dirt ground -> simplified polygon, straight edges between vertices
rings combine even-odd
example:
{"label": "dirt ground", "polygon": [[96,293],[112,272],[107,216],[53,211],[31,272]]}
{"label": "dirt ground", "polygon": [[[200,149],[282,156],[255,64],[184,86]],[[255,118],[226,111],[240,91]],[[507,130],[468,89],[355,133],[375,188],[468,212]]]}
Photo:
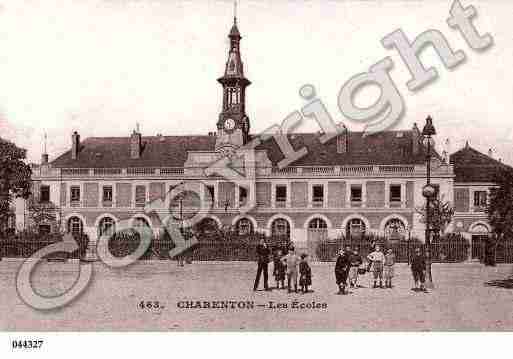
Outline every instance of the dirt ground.
{"label": "dirt ground", "polygon": [[[19,263],[0,261],[0,330],[47,331],[209,331],[286,331],[440,331],[513,330],[512,289],[484,284],[491,281],[505,279],[512,273],[512,265],[500,265],[496,267],[485,267],[479,264],[433,264],[433,272],[436,288],[428,293],[418,293],[411,290],[413,285],[408,267],[404,264],[397,264],[393,289],[369,289],[370,273],[360,278],[363,288],[353,289],[349,295],[336,295],[337,288],[334,283],[333,264],[313,263],[313,292],[305,294],[288,294],[283,290],[252,292],[256,264],[237,262],[215,263],[195,263],[178,268],[175,262],[146,262],[119,269],[108,268],[101,263],[94,263],[94,275],[89,286],[79,298],[61,309],[43,312],[32,309],[22,302],[17,294],[15,286],[16,269]],[[76,275],[72,264],[47,263],[40,266],[33,277],[33,282],[40,294],[51,295],[63,290],[74,282]],[[158,301],[161,308],[140,308],[141,301]],[[214,301],[233,301],[235,308],[212,308],[221,304]],[[210,308],[185,308],[197,302],[209,302]]]}

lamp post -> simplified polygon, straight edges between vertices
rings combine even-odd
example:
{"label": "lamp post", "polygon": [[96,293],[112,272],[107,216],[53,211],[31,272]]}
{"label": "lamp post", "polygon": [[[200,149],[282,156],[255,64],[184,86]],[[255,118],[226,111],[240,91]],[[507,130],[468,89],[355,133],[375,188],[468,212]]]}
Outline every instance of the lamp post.
{"label": "lamp post", "polygon": [[432,136],[437,134],[432,122],[432,119],[429,115],[426,119],[426,123],[422,131],[422,135],[427,147],[426,160],[426,184],[423,188],[422,193],[426,200],[426,211],[425,220],[426,224],[425,235],[426,259],[426,275],[426,288],[434,288],[432,277],[431,268],[431,235],[432,231],[431,210],[431,203],[436,193],[435,187],[431,185],[431,158]]}

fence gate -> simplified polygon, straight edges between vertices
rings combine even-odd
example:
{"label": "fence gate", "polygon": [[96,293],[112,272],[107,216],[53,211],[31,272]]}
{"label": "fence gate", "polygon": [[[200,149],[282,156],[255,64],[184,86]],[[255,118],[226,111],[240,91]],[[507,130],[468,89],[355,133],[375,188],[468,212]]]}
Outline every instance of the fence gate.
{"label": "fence gate", "polygon": [[471,255],[472,259],[477,259],[481,261],[484,259],[485,252],[485,248],[488,237],[487,235],[472,235],[471,246]]}
{"label": "fence gate", "polygon": [[309,256],[310,260],[316,261],[319,259],[317,253],[317,249],[321,241],[326,241],[328,238],[328,233],[327,229],[323,228],[319,229],[313,229],[311,228],[307,230],[307,252]]}

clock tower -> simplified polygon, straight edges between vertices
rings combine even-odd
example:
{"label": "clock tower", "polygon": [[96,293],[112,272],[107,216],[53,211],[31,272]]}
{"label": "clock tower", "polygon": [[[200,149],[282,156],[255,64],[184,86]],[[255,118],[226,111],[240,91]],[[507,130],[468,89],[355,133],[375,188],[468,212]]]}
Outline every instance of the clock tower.
{"label": "clock tower", "polygon": [[218,135],[216,141],[216,151],[234,150],[248,142],[250,125],[249,120],[245,112],[245,91],[247,86],[251,83],[244,75],[243,68],[243,64],[240,53],[240,43],[241,37],[237,25],[237,19],[235,15],[233,25],[228,36],[230,43],[230,47],[226,64],[224,75],[217,80],[223,86],[223,94],[222,109],[217,124]]}

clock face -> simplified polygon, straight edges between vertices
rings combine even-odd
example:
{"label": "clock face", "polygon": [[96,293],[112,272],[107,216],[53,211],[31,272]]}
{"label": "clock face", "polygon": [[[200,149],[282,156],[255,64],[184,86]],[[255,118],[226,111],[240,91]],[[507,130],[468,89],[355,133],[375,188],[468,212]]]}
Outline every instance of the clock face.
{"label": "clock face", "polygon": [[224,125],[225,130],[233,130],[235,127],[235,121],[233,119],[229,118],[225,120]]}

